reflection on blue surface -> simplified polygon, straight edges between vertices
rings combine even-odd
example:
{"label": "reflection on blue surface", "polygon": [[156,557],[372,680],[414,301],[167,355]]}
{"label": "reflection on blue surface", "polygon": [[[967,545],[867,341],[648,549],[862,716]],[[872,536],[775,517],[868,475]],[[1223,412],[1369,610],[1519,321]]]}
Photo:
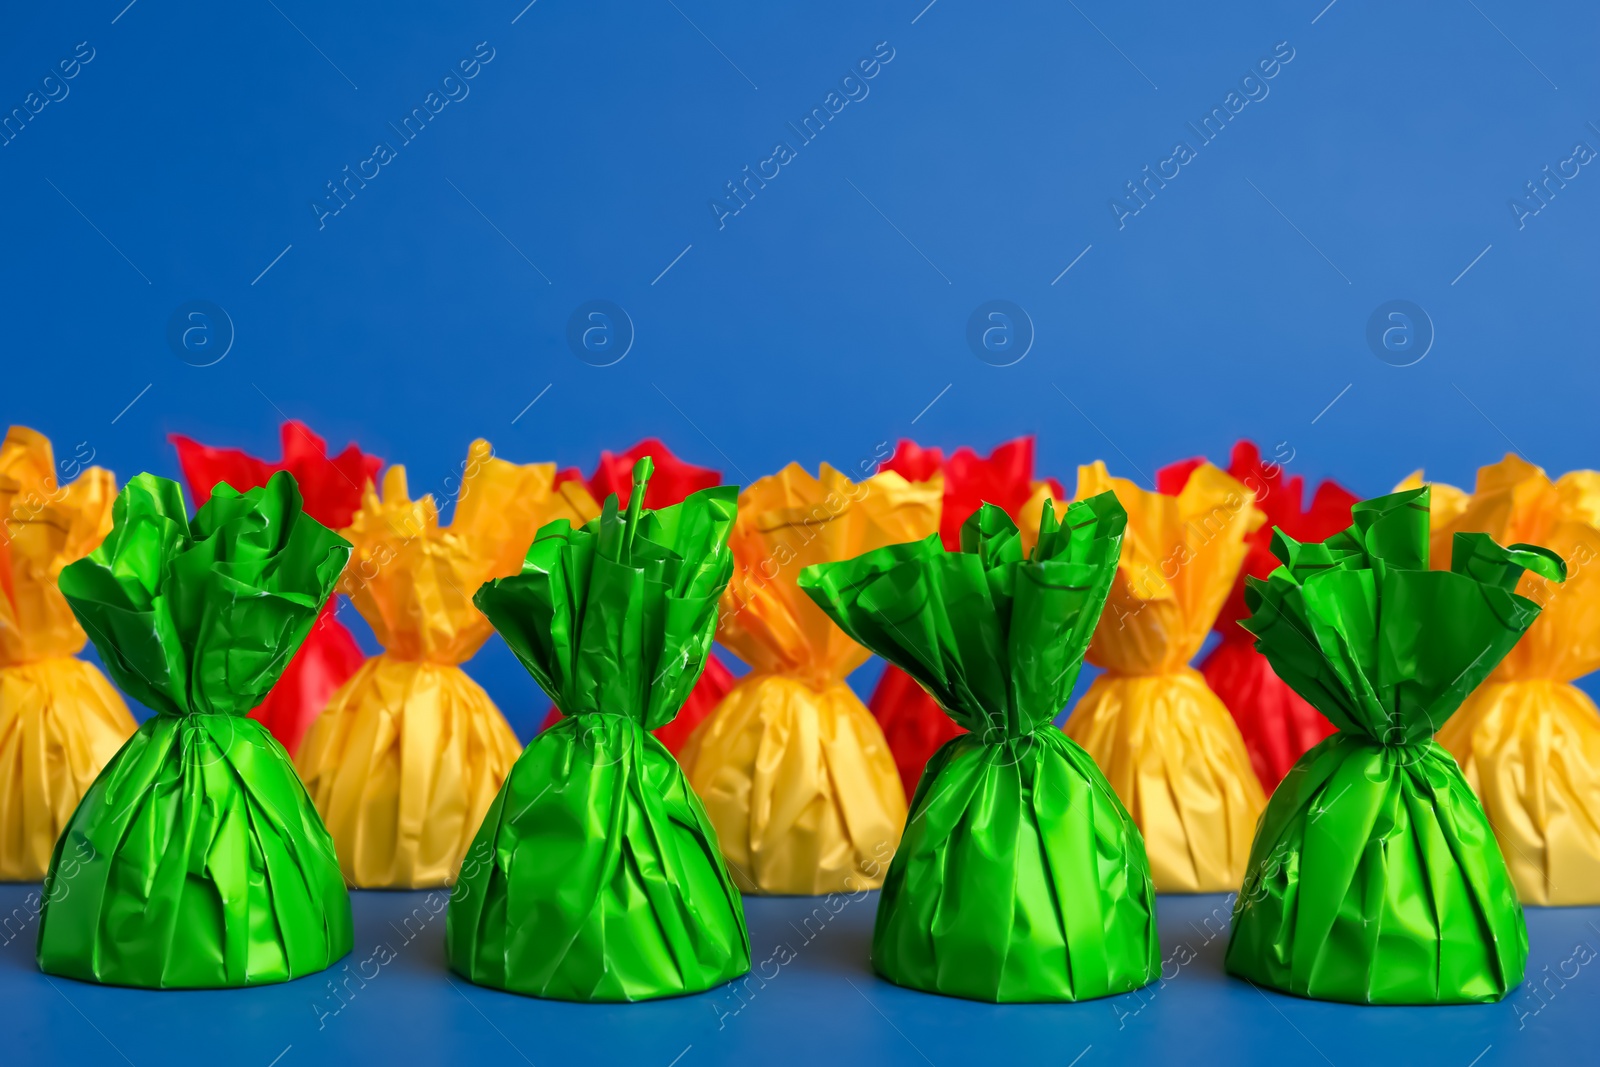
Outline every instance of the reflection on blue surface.
{"label": "reflection on blue surface", "polygon": [[1225,896],[1161,897],[1163,980],[1134,994],[1071,1005],[992,1005],[927,995],[891,985],[874,976],[867,961],[876,895],[828,910],[823,898],[746,898],[756,970],[747,978],[702,995],[633,1005],[577,1005],[526,998],[470,985],[444,968],[442,916],[424,892],[355,891],[356,951],[328,972],[283,985],[238,991],[156,992],[94,986],[40,975],[32,960],[31,886],[2,886],[0,914],[8,915],[0,948],[0,1002],[8,1009],[7,1062],[160,1065],[227,1063],[258,1067],[329,1063],[617,1064],[692,1067],[700,1063],[934,1064],[940,1067],[1030,1059],[1060,1067],[1088,1049],[1083,1062],[1167,1062],[1177,1049],[1194,1064],[1370,1063],[1390,1061],[1406,1050],[1427,1049],[1426,1061],[1465,1066],[1489,1048],[1480,1064],[1589,1059],[1600,988],[1600,909],[1531,909],[1529,981],[1501,1004],[1439,1008],[1368,1008],[1308,1001],[1259,990],[1222,973],[1230,904]]}

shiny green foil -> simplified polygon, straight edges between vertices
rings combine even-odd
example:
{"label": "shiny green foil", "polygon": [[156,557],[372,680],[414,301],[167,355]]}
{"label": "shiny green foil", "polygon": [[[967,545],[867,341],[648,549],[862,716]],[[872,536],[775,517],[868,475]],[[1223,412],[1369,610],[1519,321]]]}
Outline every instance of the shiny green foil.
{"label": "shiny green foil", "polygon": [[1160,969],[1154,893],[1141,834],[1090,756],[1052,724],[1068,700],[1116,570],[1126,515],[1112,493],[1070,505],[1063,523],[1046,507],[1037,548],[1025,559],[1016,527],[1002,510],[987,503],[962,526],[960,552],[945,552],[937,535],[803,570],[798,583],[851,637],[914,677],[967,732],[944,744],[929,761],[913,798],[906,830],[884,884],[873,937],[873,965],[885,978],[907,987],[986,1001],[1070,1001],[1128,992],[1153,980]]}
{"label": "shiny green foil", "polygon": [[1523,978],[1528,944],[1523,914],[1486,816],[1452,757],[1432,737],[1514,645],[1540,612],[1537,604],[1512,592],[1525,569],[1560,582],[1566,572],[1559,555],[1532,545],[1499,546],[1483,534],[1456,534],[1450,571],[1429,570],[1429,490],[1422,487],[1355,505],[1353,526],[1320,544],[1301,544],[1274,530],[1272,552],[1283,564],[1264,580],[1248,579],[1246,627],[1281,678],[1339,729],[1300,758],[1271,798],[1258,827],[1246,879],[1236,901],[1226,969],[1253,982],[1302,996],[1357,1003],[1432,1004],[1496,1001]]}
{"label": "shiny green foil", "polygon": [[721,858],[713,828],[677,762],[650,732],[673,720],[703,669],[716,629],[717,603],[734,565],[727,543],[736,508],[737,487],[723,486],[697,492],[673,507],[650,511],[641,504],[652,465],[647,457],[635,469],[632,499],[625,513],[611,496],[599,517],[577,530],[563,519],[541,528],[518,575],[488,582],[474,600],[566,717],[534,738],[507,777],[464,860],[447,913],[446,940],[450,967],[475,983],[536,996],[578,1001],[630,1001],[704,991],[749,971],[750,953],[741,902]]}
{"label": "shiny green foil", "polygon": [[190,523],[178,484],[144,473],[128,483],[115,503],[113,529],[98,549],[63,570],[59,586],[113,678],[124,691],[155,711],[93,782],[58,841],[46,880],[37,955],[41,970],[77,979],[151,988],[221,988],[282,981],[324,969],[352,947],[351,911],[332,842],[282,747],[259,723],[245,717],[267,694],[306,636],[348,559],[349,543],[303,514],[293,476],[280,472],[266,486],[241,494],[222,484]]}

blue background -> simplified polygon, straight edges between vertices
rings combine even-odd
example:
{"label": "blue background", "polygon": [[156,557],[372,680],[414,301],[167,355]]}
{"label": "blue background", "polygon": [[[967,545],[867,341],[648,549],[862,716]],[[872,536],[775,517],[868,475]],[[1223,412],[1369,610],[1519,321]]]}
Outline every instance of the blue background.
{"label": "blue background", "polygon": [[[1600,72],[1592,57],[1600,15],[1592,5],[1481,0],[1401,7],[1348,0],[1217,5],[937,2],[732,4],[702,0],[313,5],[301,0],[248,0],[228,5],[117,0],[10,9],[0,45],[0,114],[63,86],[40,83],[85,40],[94,57],[0,148],[0,196],[6,206],[0,296],[7,336],[0,419],[43,430],[67,456],[80,441],[117,474],[178,473],[169,432],[275,457],[284,416],[408,466],[414,492],[444,487],[477,435],[507,458],[592,468],[596,453],[656,434],[686,458],[746,483],[794,459],[852,467],[902,436],[949,447],[1037,434],[1040,471],[1072,485],[1076,465],[1098,458],[1145,485],[1161,464],[1254,438],[1310,480],[1333,475],[1365,496],[1385,491],[1414,468],[1459,485],[1510,450],[1554,472],[1597,465],[1590,413],[1598,375],[1592,325],[1600,178],[1586,166],[1520,222],[1510,203],[1583,142],[1600,149]],[[467,665],[526,737],[547,703],[496,640]],[[1000,368],[968,346],[968,318],[991,299],[1023,308],[1034,338],[1025,359]],[[619,363],[580,359],[566,338],[574,309],[598,299],[623,308],[635,340]],[[1399,298],[1421,307],[1434,339],[1425,359],[1379,359],[1365,336],[1374,309]],[[173,313],[199,299],[224,309],[227,357],[198,368],[167,340]],[[893,56],[810,144],[790,130],[875,51]],[[1190,130],[1274,51],[1292,56],[1208,145]],[[1197,153],[1137,214],[1120,219],[1110,204],[1183,138]],[[737,214],[720,219],[710,204],[785,139],[797,153]],[[472,57],[493,55],[409,144],[391,129]],[[335,215],[312,208],[382,140],[396,153]],[[1259,1030],[1212,1018],[1236,1041],[1277,1047],[1265,1013]],[[781,1056],[787,1038],[768,1028],[757,1045]]]}

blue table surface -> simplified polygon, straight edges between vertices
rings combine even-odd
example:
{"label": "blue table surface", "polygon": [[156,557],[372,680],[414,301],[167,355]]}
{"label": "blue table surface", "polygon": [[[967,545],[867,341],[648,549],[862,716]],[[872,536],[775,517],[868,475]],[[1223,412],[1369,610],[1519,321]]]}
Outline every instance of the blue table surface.
{"label": "blue table surface", "polygon": [[[96,986],[42,975],[33,962],[33,885],[0,885],[0,909],[12,918],[0,936],[0,1001],[9,1017],[3,1062],[290,1067],[313,1063],[630,1064],[646,1067],[694,1067],[700,1063],[889,1064],[1005,1063],[1007,1054],[1044,1067],[1091,1067],[1099,1063],[1290,1064],[1363,1064],[1405,1054],[1410,1063],[1476,1067],[1502,1063],[1589,1063],[1600,1032],[1600,908],[1529,909],[1529,981],[1499,1004],[1440,1008],[1375,1008],[1307,1001],[1254,988],[1223,973],[1229,903],[1225,896],[1161,897],[1159,909],[1166,979],[1138,993],[1072,1005],[997,1006],[921,994],[891,985],[872,974],[868,957],[876,894],[804,926],[820,898],[746,898],[755,960],[768,960],[781,943],[793,948],[793,960],[754,979],[697,996],[631,1005],[578,1005],[532,999],[473,986],[447,971],[443,958],[443,892],[353,892],[357,950],[334,969],[290,983],[240,991],[156,992]],[[365,982],[358,973],[380,943],[393,948],[393,958]],[[439,912],[425,925],[403,919]]]}

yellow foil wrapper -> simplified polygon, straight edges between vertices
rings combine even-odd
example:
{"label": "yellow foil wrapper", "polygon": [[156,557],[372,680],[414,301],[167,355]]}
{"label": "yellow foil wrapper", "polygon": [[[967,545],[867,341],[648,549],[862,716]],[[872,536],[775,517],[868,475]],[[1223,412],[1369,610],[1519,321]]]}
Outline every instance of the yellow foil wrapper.
{"label": "yellow foil wrapper", "polygon": [[[1502,462],[1480,469],[1472,495],[1435,484],[1433,496],[1456,494],[1462,505],[1433,526],[1431,553],[1435,564],[1447,560],[1450,541],[1456,532],[1486,532],[1502,544],[1529,543],[1551,548],[1567,562],[1568,580],[1561,586],[1526,573],[1516,591],[1542,605],[1542,614],[1497,668],[1437,733],[1437,740],[1454,755],[1485,808],[1522,902],[1537,905],[1600,905],[1600,710],[1572,681],[1600,668],[1600,472],[1571,472],[1552,482],[1542,470],[1510,454]],[[1420,472],[1407,480],[1406,487],[1422,483]]]}
{"label": "yellow foil wrapper", "polygon": [[[15,425],[0,448],[0,881],[38,881],[44,877],[56,840],[90,783],[137,727],[122,698],[94,665],[75,658],[87,640],[56,584],[63,567],[93,551],[111,529],[115,487],[112,473],[97,467],[83,467],[86,457],[61,460],[59,472],[50,442],[36,431]],[[63,486],[57,473],[77,480]]]}
{"label": "yellow foil wrapper", "polygon": [[1142,831],[1157,892],[1222,892],[1240,886],[1265,798],[1234,719],[1189,661],[1199,652],[1247,554],[1244,537],[1264,521],[1247,487],[1210,463],[1196,468],[1177,497],[1143,490],[1130,481],[1111,477],[1102,462],[1079,468],[1078,500],[1112,490],[1129,515],[1117,575],[1086,659],[1105,669],[1070,714],[1064,730],[1094,757]]}
{"label": "yellow foil wrapper", "polygon": [[1055,499],[1058,495],[1049,482],[1042,481],[1035,484],[1029,498],[1020,508],[1016,518],[1020,545],[1025,557],[1037,545],[1044,508],[1051,506],[1058,519],[1064,519],[1069,501]]}
{"label": "yellow foil wrapper", "polygon": [[429,888],[452,882],[468,846],[521,748],[499,709],[459,665],[476,653],[493,629],[470,599],[484,582],[516,573],[539,526],[560,517],[583,523],[600,510],[580,482],[557,484],[555,464],[516,465],[494,457],[487,441],[474,441],[458,481],[447,478],[444,489],[459,493],[453,522],[441,528],[433,496],[410,500],[404,466],[387,469],[381,497],[369,482],[351,526],[341,532],[355,547],[340,587],[376,632],[385,652],[369,660],[336,693],[308,731],[295,762],[332,835],[345,877],[354,887]]}
{"label": "yellow foil wrapper", "polygon": [[943,479],[913,483],[890,471],[856,483],[824,464],[817,478],[795,463],[743,491],[732,536],[735,570],[722,601],[718,640],[753,667],[690,737],[680,760],[704,804],[735,882],[745,892],[811,895],[879,887],[902,832],[908,809],[895,763],[877,721],[843,680],[871,655],[836,627],[796,585],[800,570],[813,563],[848,559],[884,545],[919,539],[938,530]]}

